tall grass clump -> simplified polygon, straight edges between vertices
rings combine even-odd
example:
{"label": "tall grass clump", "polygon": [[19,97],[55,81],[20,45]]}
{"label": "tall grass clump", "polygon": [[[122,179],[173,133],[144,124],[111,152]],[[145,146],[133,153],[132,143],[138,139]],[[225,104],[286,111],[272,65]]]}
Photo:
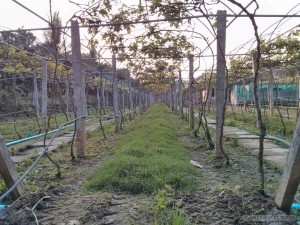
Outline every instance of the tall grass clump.
{"label": "tall grass clump", "polygon": [[188,154],[179,141],[177,135],[176,130],[172,123],[173,116],[165,105],[157,104],[152,107],[130,127],[130,131],[124,134],[118,144],[113,150],[113,154],[98,168],[91,174],[87,180],[86,185],[88,189],[93,190],[120,191],[137,194],[140,193],[155,193],[160,189],[166,185],[170,185],[175,190],[189,190],[193,185],[196,174],[195,168],[189,162],[189,158]]}

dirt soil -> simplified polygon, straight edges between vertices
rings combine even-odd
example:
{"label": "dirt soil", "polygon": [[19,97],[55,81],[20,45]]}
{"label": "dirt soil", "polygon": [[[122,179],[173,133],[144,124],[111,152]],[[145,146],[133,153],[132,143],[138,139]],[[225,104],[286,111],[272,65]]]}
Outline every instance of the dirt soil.
{"label": "dirt soil", "polygon": [[200,163],[204,167],[199,169],[199,188],[194,192],[190,194],[180,194],[175,196],[175,203],[181,206],[189,217],[189,221],[193,224],[286,224],[297,224],[294,222],[287,222],[283,221],[273,222],[266,222],[248,221],[245,216],[254,215],[267,215],[282,216],[286,215],[283,211],[278,210],[274,202],[274,194],[281,176],[281,172],[273,168],[265,167],[265,172],[267,179],[266,191],[270,196],[264,196],[257,191],[259,186],[259,178],[257,166],[257,159],[241,147],[233,147],[229,144],[225,144],[225,148],[231,160],[231,165],[227,166],[224,160],[219,160],[214,158],[214,152],[203,146],[199,148],[199,138],[193,138],[189,136],[181,136],[180,138],[185,147],[189,150],[192,159]]}
{"label": "dirt soil", "polygon": [[[24,187],[28,191],[35,191],[23,196],[12,204],[4,213],[0,214],[0,224],[21,225],[41,224],[74,225],[110,224],[114,225],[129,224],[153,224],[154,196],[138,195],[132,195],[124,193],[116,193],[90,192],[84,189],[85,178],[111,154],[111,149],[116,145],[121,134],[111,135],[105,140],[101,138],[94,138],[101,133],[94,132],[89,143],[90,157],[73,161],[69,157],[69,148],[60,148],[50,155],[61,165],[63,178],[55,178],[55,167],[46,159],[38,166],[25,183]],[[204,167],[198,169],[198,189],[192,193],[178,193],[173,196],[173,200],[170,205],[178,207],[187,215],[190,224],[296,224],[283,222],[275,223],[266,223],[243,221],[242,215],[286,215],[277,209],[272,199],[280,178],[281,172],[266,166],[267,190],[271,197],[266,197],[257,192],[259,181],[259,176],[257,170],[257,159],[241,147],[232,147],[232,145],[225,145],[231,159],[231,166],[227,166],[223,160],[216,160],[212,151],[208,149],[202,140],[193,137],[186,132],[181,132],[179,138],[190,154],[190,158],[200,163]],[[176,126],[182,126],[184,121],[175,121]]]}

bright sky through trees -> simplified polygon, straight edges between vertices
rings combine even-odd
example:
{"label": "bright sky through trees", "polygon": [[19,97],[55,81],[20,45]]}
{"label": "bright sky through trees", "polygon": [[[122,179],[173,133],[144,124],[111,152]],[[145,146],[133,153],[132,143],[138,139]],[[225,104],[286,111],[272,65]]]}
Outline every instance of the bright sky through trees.
{"label": "bright sky through trees", "polygon": [[[0,24],[0,29],[16,29],[21,27],[28,28],[37,28],[49,26],[45,22],[29,12],[11,0],[1,0],[1,4],[0,13],[1,17]],[[227,30],[227,53],[236,53],[235,49],[250,40],[254,38],[252,26],[248,18],[238,18]],[[260,7],[256,14],[273,14],[271,15],[299,14],[300,8],[299,0],[289,0],[285,1],[279,0],[257,0]],[[76,5],[71,3],[67,0],[52,0],[52,12],[59,11],[62,18],[62,24],[65,25],[68,20],[78,11],[80,10]],[[19,0],[19,2],[38,14],[45,19],[49,19],[50,10],[49,9],[49,0]],[[273,26],[264,33],[267,34],[274,33],[273,37],[282,33],[299,24],[299,18],[292,18],[283,20],[279,27]],[[263,32],[269,26],[282,19],[283,18],[257,18],[257,23],[259,28],[259,32]],[[234,14],[222,4],[218,4],[218,6],[214,6],[211,8],[211,12],[216,13],[217,10],[227,10],[227,14]],[[126,5],[134,4],[138,4],[139,1],[131,0],[119,0]],[[43,31],[35,31],[34,34],[43,42]],[[238,53],[244,53],[248,51],[251,45],[246,45],[241,48]],[[209,36],[209,33],[202,27],[196,31],[203,33],[204,36]],[[209,66],[210,60],[204,58],[202,64]],[[89,37],[82,28],[82,39]],[[231,8],[235,13],[239,13],[240,10],[236,8]],[[74,2],[88,3],[90,1],[83,0]],[[242,4],[246,5],[249,1],[242,0]],[[203,45],[198,47],[201,49],[205,48],[204,43],[202,43]],[[227,21],[229,22],[234,18],[228,18]],[[142,4],[144,4],[146,0],[141,0]],[[209,40],[213,40],[211,36]],[[215,51],[215,46],[212,47]]]}

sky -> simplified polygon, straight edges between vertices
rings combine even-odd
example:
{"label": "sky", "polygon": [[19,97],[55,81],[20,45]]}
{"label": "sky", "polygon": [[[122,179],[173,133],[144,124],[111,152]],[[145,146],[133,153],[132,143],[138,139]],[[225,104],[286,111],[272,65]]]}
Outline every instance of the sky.
{"label": "sky", "polygon": [[[0,29],[16,29],[21,27],[28,28],[32,28],[47,27],[48,25],[42,20],[38,18],[11,0],[0,0],[1,5],[0,10],[1,19],[0,20]],[[226,45],[227,53],[243,53],[248,51],[251,46],[250,44],[244,44],[249,40],[254,38],[254,33],[249,19],[245,18],[238,18],[233,24],[229,26],[227,30]],[[257,0],[260,7],[256,14],[277,14],[282,15],[287,14],[289,10],[296,6],[289,14],[300,14],[300,5],[299,0]],[[73,14],[79,10],[75,5],[69,2],[69,0],[52,0],[52,11],[59,11],[64,25],[70,19]],[[45,19],[49,19],[49,0],[18,0],[19,2],[38,14]],[[267,30],[265,34],[274,33],[273,37],[286,31],[300,23],[300,17],[283,20],[279,27],[275,28],[274,26]],[[282,18],[257,18],[257,21],[260,33],[272,24],[281,19]],[[216,13],[216,10],[227,10],[227,14],[232,14],[229,9],[224,6],[220,5],[211,9]],[[43,41],[42,32],[32,32],[42,41]],[[208,59],[200,63],[208,65],[212,62]],[[246,4],[251,0],[241,0],[241,4]],[[83,0],[76,0],[74,1],[86,3],[89,1]],[[130,4],[131,0],[122,0],[126,4]],[[83,30],[81,32],[82,39],[86,35]],[[200,27],[198,28],[205,34],[205,29]],[[235,50],[239,46],[243,46],[239,51]],[[230,22],[233,18],[228,18],[227,21]],[[240,11],[232,8],[236,12]]]}

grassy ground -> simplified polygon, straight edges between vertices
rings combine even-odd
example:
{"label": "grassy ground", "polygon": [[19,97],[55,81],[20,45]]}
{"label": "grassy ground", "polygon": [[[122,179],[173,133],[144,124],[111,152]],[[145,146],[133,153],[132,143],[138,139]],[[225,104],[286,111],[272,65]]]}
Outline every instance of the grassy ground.
{"label": "grassy ground", "polygon": [[[31,131],[33,136],[42,133],[41,126],[42,121],[39,117],[39,119],[35,119],[21,120],[15,124],[15,129],[13,123],[4,124],[0,124],[0,135],[3,136],[6,143],[16,140],[20,139],[19,134],[23,138],[29,137]],[[50,119],[50,131],[59,127],[64,123],[68,121],[65,116],[66,115],[58,114],[56,116],[52,115]],[[39,141],[43,141],[44,137],[33,139],[29,141],[23,142],[19,144],[9,147],[10,151],[13,155],[16,150],[17,151],[24,149],[27,145]],[[94,111],[90,111],[90,116],[94,116],[88,119],[86,123],[87,125],[97,123],[98,119],[98,113]],[[75,129],[71,126],[62,130],[60,133],[67,132]],[[108,111],[107,115],[111,118],[113,117],[110,115],[111,111]],[[69,115],[69,121],[75,119]],[[48,137],[52,137],[52,134],[49,134]],[[15,130],[16,127],[17,133]],[[105,120],[106,118],[102,119]]]}
{"label": "grassy ground", "polygon": [[166,106],[162,105],[155,105],[141,118],[131,126],[131,131],[123,135],[119,144],[113,150],[114,154],[95,171],[90,177],[87,183],[88,188],[94,190],[119,191],[123,191],[135,194],[140,193],[154,193],[166,186],[170,186],[175,190],[183,190],[189,189],[194,180],[195,170],[189,163],[189,156],[179,141],[174,127],[171,122],[169,112]]}
{"label": "grassy ground", "polygon": [[[19,134],[22,138],[29,137],[31,131],[33,136],[42,132],[42,127],[41,129],[42,124],[42,120],[40,118],[38,119],[33,119],[27,118],[29,119],[24,119],[18,120],[15,124],[15,129],[13,123],[4,124],[0,124],[1,134],[5,139],[7,143],[8,142],[15,140],[20,139]],[[60,114],[56,116],[52,115],[50,119],[50,130],[57,128],[59,126],[66,121],[66,117],[64,115]]]}
{"label": "grassy ground", "polygon": [[[237,110],[231,111],[233,110],[227,110],[226,112],[225,121],[225,125],[230,126],[234,126],[243,129],[245,129],[251,132],[255,133],[259,133],[259,131],[256,127],[256,114],[248,111],[242,113],[241,111]],[[269,134],[283,139],[287,141],[291,141],[292,139],[293,132],[295,128],[296,123],[296,119],[294,118],[289,118],[291,119],[284,118],[283,120],[286,127],[286,134],[282,134],[284,129],[280,119],[279,116],[270,117],[268,116],[264,116],[263,118],[267,128],[267,134]],[[215,118],[215,111],[211,109],[211,113],[207,113],[208,117]]]}

